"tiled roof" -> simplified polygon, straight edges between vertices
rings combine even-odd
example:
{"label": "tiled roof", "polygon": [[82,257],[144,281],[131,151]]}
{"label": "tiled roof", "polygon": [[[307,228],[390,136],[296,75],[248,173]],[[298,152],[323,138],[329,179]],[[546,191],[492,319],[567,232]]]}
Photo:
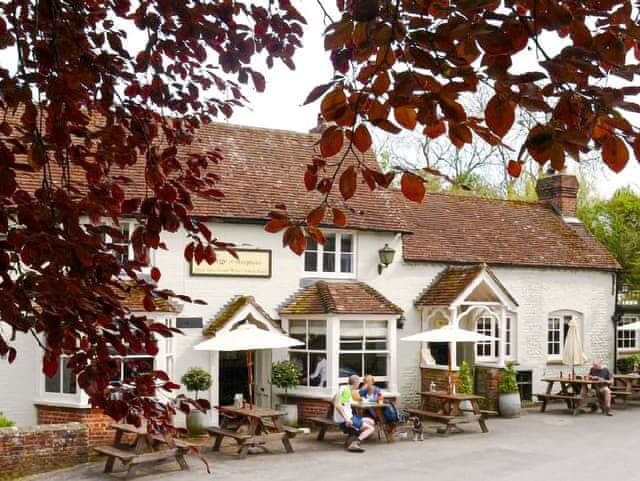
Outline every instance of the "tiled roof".
{"label": "tiled roof", "polygon": [[403,235],[403,253],[405,260],[468,264],[486,263],[492,265],[513,265],[543,267],[578,268],[616,270],[621,268],[611,254],[580,224],[568,224],[550,208],[538,202],[497,200],[477,197],[435,193],[428,193],[421,205],[405,200],[399,192],[394,192],[409,227],[413,233]]}
{"label": "tiled roof", "polygon": [[462,293],[482,272],[486,272],[499,287],[506,296],[516,305],[518,304],[504,286],[486,264],[477,264],[468,266],[449,266],[439,273],[428,288],[424,291],[415,303],[417,305],[442,306],[448,306],[456,300]]}
{"label": "tiled roof", "polygon": [[402,314],[402,310],[377,291],[365,283],[361,282],[338,282],[319,281],[309,287],[305,288],[300,291],[280,309],[280,315],[311,314]]}
{"label": "tiled roof", "polygon": [[[277,324],[255,300],[252,296],[239,295],[234,297],[226,304],[221,308],[211,321],[208,326],[203,329],[203,337],[212,337],[231,320],[238,311],[243,307],[248,304],[252,305],[265,319],[278,329],[280,329]],[[255,319],[249,314],[251,318],[250,322],[256,323]]]}
{"label": "tiled roof", "polygon": [[[143,301],[145,294],[144,290],[133,287],[125,283],[123,287],[121,299],[122,299],[122,305],[132,312],[147,312],[144,306]],[[157,296],[153,296],[153,302],[156,310],[152,312],[168,312],[175,313],[179,311],[173,306],[169,300]]]}
{"label": "tiled roof", "polygon": [[[193,198],[194,215],[234,221],[266,221],[268,213],[279,203],[284,203],[290,216],[297,219],[304,219],[309,211],[321,204],[323,197],[318,191],[307,192],[304,185],[304,174],[314,155],[319,155],[319,150],[315,144],[320,136],[316,134],[251,127],[220,123],[213,123],[201,126],[192,145],[181,149],[181,155],[219,149],[222,157],[218,164],[211,167],[210,171],[220,176],[220,182],[215,186],[225,194],[220,201],[207,200],[197,197]],[[355,195],[344,205],[349,228],[399,232],[409,231],[399,210],[393,207],[393,196],[385,190],[370,191],[361,176]],[[124,171],[112,165],[112,176],[122,175],[132,178],[132,183],[124,187],[128,196],[144,198],[147,194],[145,190],[144,158]],[[34,190],[41,186],[42,172],[32,173],[19,173],[21,187]],[[87,183],[81,171],[72,169],[72,178],[80,190]],[[333,195],[338,206],[342,206],[336,182]],[[368,153],[361,160],[375,165],[373,156]],[[54,165],[52,178],[54,182],[60,178]],[[330,213],[326,221],[331,222]]]}

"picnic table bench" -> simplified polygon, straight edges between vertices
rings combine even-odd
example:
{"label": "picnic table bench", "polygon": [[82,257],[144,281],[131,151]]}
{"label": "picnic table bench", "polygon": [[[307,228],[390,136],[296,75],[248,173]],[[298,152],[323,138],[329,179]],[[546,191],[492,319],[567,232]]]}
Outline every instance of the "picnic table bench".
{"label": "picnic table bench", "polygon": [[[243,459],[247,456],[250,447],[259,447],[266,451],[265,444],[271,440],[277,440],[282,443],[287,453],[291,453],[294,451],[290,441],[297,435],[297,429],[283,424],[281,419],[286,413],[281,411],[255,406],[244,408],[237,408],[233,406],[222,406],[217,409],[226,416],[220,426],[207,428],[208,433],[215,439],[211,451],[219,451],[224,438],[227,437],[234,440],[238,447],[238,457]],[[230,418],[238,421],[232,429],[233,423],[229,422]]]}
{"label": "picnic table bench", "polygon": [[[590,388],[594,386],[600,386],[610,384],[606,380],[575,377],[567,377],[565,378],[548,378],[541,380],[547,383],[547,389],[545,393],[536,394],[536,396],[542,403],[541,408],[541,412],[546,412],[547,405],[553,401],[561,401],[565,402],[571,414],[575,416],[587,406],[601,406],[601,400],[599,396],[592,393]],[[554,392],[553,389],[557,383],[560,387],[558,391]]]}
{"label": "picnic table bench", "polygon": [[[93,448],[95,452],[107,456],[104,473],[112,473],[116,459],[127,467],[126,480],[130,479],[135,475],[135,471],[139,466],[161,464],[175,460],[183,471],[189,469],[184,456],[193,447],[188,443],[169,436],[165,437],[149,433],[144,429],[126,424],[115,424],[111,427],[116,431],[113,445],[97,446]],[[124,434],[134,435],[133,442],[129,443],[123,442]]]}
{"label": "picnic table bench", "polygon": [[[430,420],[444,425],[440,432],[444,434],[449,434],[456,429],[460,429],[458,425],[477,422],[483,433],[488,433],[488,428],[485,420],[491,415],[498,414],[492,411],[481,410],[478,403],[483,397],[471,394],[454,394],[441,391],[429,391],[420,393],[422,398],[422,409],[406,409],[407,412],[424,420]],[[439,404],[440,408],[437,412],[426,408],[430,402]],[[471,405],[471,410],[466,410],[461,408],[462,401],[469,401]]]}

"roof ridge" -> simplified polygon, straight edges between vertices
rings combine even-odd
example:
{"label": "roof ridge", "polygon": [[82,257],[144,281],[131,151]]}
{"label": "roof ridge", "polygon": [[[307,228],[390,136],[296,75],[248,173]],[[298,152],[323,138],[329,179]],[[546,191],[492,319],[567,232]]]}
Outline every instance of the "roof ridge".
{"label": "roof ridge", "polygon": [[328,313],[334,313],[338,310],[334,299],[330,290],[328,282],[323,280],[318,280],[315,285],[316,289],[325,308]]}
{"label": "roof ridge", "polygon": [[[472,194],[463,194],[448,192],[426,191],[425,198],[429,196],[437,196],[460,199],[470,199],[508,203],[520,203],[528,205],[534,205],[544,207],[546,205],[538,200],[516,199],[508,199],[497,197],[488,197]],[[400,189],[394,188],[389,188],[384,190],[386,190],[395,194],[403,195]],[[424,204],[424,201],[419,203],[416,203],[417,205]]]}

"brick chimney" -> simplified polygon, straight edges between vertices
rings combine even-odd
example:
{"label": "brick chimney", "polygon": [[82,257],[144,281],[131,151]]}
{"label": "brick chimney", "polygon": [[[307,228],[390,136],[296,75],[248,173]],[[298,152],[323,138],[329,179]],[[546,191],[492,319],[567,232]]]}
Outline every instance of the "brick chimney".
{"label": "brick chimney", "polygon": [[538,181],[536,187],[536,191],[540,202],[552,206],[556,212],[564,218],[575,218],[577,214],[577,198],[579,187],[579,183],[576,176],[562,173],[555,173],[546,176]]}

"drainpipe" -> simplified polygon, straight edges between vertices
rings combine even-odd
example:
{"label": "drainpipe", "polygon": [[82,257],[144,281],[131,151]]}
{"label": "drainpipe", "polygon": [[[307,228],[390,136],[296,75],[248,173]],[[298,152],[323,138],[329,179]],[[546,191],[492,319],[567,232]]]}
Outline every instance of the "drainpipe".
{"label": "drainpipe", "polygon": [[618,338],[618,324],[622,316],[622,314],[618,300],[619,300],[619,290],[621,285],[620,278],[620,273],[616,272],[614,275],[615,286],[614,291],[614,301],[615,305],[614,312],[612,318],[614,333],[614,364],[613,369],[616,374],[618,370],[617,366],[618,356],[618,346],[617,342]]}

